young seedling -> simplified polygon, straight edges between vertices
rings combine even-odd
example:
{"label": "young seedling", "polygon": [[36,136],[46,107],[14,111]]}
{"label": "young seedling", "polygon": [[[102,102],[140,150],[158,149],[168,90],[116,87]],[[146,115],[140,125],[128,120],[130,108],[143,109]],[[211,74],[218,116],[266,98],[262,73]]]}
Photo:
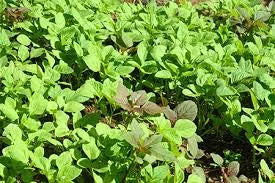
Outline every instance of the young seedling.
{"label": "young seedling", "polygon": [[210,154],[215,164],[216,165],[220,167],[221,169],[223,180],[224,183],[232,183],[247,182],[247,178],[243,175],[237,177],[239,173],[240,166],[239,162],[235,161],[230,162],[227,166],[224,164],[224,160],[220,155],[213,153]]}

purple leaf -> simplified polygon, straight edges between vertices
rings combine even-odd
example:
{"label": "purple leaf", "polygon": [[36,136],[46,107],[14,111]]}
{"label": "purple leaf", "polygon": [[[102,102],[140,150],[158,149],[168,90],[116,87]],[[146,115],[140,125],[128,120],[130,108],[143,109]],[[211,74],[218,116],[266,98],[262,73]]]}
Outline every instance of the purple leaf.
{"label": "purple leaf", "polygon": [[149,101],[147,101],[142,107],[142,108],[146,113],[154,115],[154,114],[158,114],[163,112],[163,109],[161,107],[154,103]]}
{"label": "purple leaf", "polygon": [[237,176],[239,172],[240,165],[237,161],[234,161],[230,162],[227,168],[228,168],[228,175],[233,176]]}
{"label": "purple leaf", "polygon": [[169,105],[168,107],[163,107],[163,111],[165,115],[170,121],[175,122],[177,120],[177,116],[176,112],[171,109],[170,109]]}
{"label": "purple leaf", "polygon": [[143,105],[148,101],[146,93],[144,90],[139,90],[141,91],[133,92],[133,93],[131,97],[132,99],[132,104],[135,105],[139,106]]}

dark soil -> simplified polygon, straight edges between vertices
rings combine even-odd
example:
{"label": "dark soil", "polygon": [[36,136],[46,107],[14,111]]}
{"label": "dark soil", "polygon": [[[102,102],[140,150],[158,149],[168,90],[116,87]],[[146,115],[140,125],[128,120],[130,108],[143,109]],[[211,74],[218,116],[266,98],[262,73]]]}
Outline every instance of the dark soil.
{"label": "dark soil", "polygon": [[[201,166],[203,167],[209,182],[222,182],[221,177],[222,177],[222,173],[220,168],[216,168],[210,165],[213,161],[209,153],[213,153],[218,154],[226,160],[224,153],[226,151],[230,150],[231,154],[241,155],[237,158],[240,165],[240,171],[238,175],[245,175],[250,180],[247,182],[255,182],[258,173],[257,172],[257,168],[253,167],[252,163],[253,161],[253,148],[250,143],[246,141],[242,141],[233,137],[229,134],[227,134],[221,137],[218,137],[214,135],[210,135],[204,136],[204,142],[200,144],[200,149],[204,150],[205,154],[205,156],[198,161],[201,161]],[[213,180],[214,181],[209,181],[209,180]]]}

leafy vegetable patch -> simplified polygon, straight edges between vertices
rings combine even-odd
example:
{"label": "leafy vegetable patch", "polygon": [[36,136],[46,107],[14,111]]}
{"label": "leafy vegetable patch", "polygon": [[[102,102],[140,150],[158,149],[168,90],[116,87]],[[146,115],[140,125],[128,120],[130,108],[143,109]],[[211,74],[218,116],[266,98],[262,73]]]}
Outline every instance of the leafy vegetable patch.
{"label": "leafy vegetable patch", "polygon": [[214,0],[197,3],[185,1],[133,1],[129,3],[118,0],[29,0],[16,1],[0,0],[0,127],[1,139],[0,170],[0,181],[9,183],[18,182],[48,182],[52,183],[89,182],[103,183],[142,182],[200,183],[207,182],[274,182],[274,155],[275,105],[275,49],[274,45],[275,37],[274,9],[275,3],[271,2],[265,6],[259,1],[239,0]]}

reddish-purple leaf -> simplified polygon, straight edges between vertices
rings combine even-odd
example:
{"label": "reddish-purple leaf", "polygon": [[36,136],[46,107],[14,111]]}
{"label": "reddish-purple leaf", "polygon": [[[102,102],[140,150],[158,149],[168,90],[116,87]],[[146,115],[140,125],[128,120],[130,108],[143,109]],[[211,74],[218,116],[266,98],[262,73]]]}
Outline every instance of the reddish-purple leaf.
{"label": "reddish-purple leaf", "polygon": [[124,109],[124,110],[131,111],[132,109],[131,105],[129,103],[127,98],[119,96],[115,96],[114,98],[116,102],[120,105],[120,107]]}
{"label": "reddish-purple leaf", "polygon": [[175,110],[177,114],[178,119],[188,119],[192,121],[196,118],[198,110],[196,103],[192,102],[194,101],[188,100],[186,101],[185,101],[179,104],[175,109]]}
{"label": "reddish-purple leaf", "polygon": [[163,111],[165,115],[170,121],[175,122],[177,120],[177,116],[176,112],[171,109],[170,109],[169,105],[168,107],[163,107]]}
{"label": "reddish-purple leaf", "polygon": [[131,111],[132,109],[130,103],[129,105],[128,96],[130,95],[128,89],[121,83],[119,83],[117,88],[117,92],[115,97],[114,98],[117,103],[125,110]]}
{"label": "reddish-purple leaf", "polygon": [[127,88],[123,85],[124,84],[120,82],[118,85],[117,90],[117,96],[126,97],[127,98],[130,94],[128,90],[128,88]]}
{"label": "reddish-purple leaf", "polygon": [[142,107],[142,108],[146,113],[154,115],[154,114],[158,114],[163,112],[163,111],[162,107],[161,107],[154,103],[149,101],[147,101]]}
{"label": "reddish-purple leaf", "polygon": [[146,93],[144,90],[140,90],[136,92],[133,92],[131,97],[132,101],[132,104],[135,105],[139,106],[143,105],[148,101]]}
{"label": "reddish-purple leaf", "polygon": [[237,176],[239,172],[240,165],[237,161],[234,161],[230,162],[227,168],[229,170],[227,172],[229,176]]}

